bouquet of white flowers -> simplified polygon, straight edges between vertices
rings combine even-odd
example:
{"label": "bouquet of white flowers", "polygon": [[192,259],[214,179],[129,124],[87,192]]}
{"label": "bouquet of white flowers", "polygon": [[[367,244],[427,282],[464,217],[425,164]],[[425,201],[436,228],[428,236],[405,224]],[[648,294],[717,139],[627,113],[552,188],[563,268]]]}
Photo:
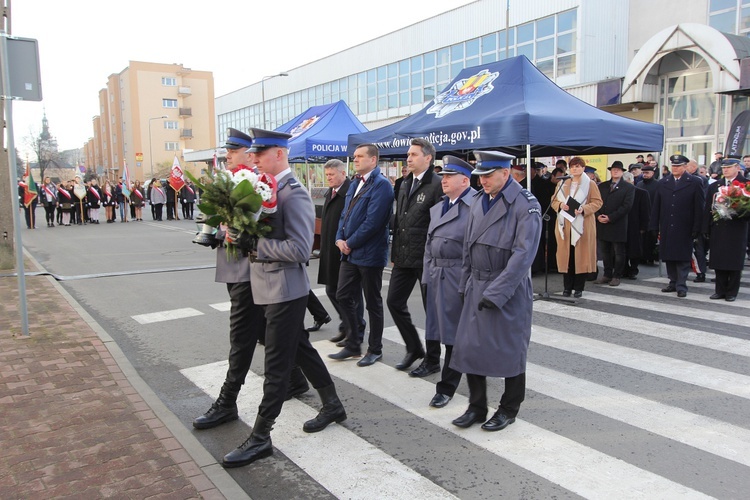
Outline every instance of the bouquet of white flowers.
{"label": "bouquet of white flowers", "polygon": [[198,208],[205,216],[203,223],[210,227],[226,226],[232,231],[226,231],[240,236],[230,240],[225,240],[228,256],[235,256],[239,237],[248,237],[256,239],[268,233],[271,229],[266,216],[276,211],[276,197],[277,185],[274,177],[268,174],[260,174],[244,164],[231,171],[223,170],[209,175],[209,182],[202,183],[188,172],[185,173],[203,192]]}

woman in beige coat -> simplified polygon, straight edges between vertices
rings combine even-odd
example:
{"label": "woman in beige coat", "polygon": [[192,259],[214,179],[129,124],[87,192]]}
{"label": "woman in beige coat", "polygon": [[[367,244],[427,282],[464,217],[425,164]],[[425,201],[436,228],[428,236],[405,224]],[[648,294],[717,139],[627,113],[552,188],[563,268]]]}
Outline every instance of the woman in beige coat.
{"label": "woman in beige coat", "polygon": [[[596,225],[595,213],[603,204],[597,185],[584,174],[585,161],[578,157],[574,157],[568,162],[571,178],[565,181],[551,201],[552,207],[558,214],[555,234],[557,242],[557,258],[558,272],[563,273],[564,285],[563,296],[569,297],[572,291],[575,298],[582,297],[586,275],[597,270]],[[574,210],[568,205],[570,196],[576,201],[570,205],[581,205]],[[573,213],[567,214],[568,209]]]}

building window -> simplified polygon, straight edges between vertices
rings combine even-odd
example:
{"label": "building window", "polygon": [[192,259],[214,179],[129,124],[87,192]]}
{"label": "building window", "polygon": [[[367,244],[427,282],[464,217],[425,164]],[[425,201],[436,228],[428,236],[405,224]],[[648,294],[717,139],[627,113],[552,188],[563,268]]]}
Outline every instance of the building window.
{"label": "building window", "polygon": [[178,151],[179,149],[179,142],[175,142],[167,141],[169,142],[165,142],[165,150],[168,151]]}
{"label": "building window", "polygon": [[162,80],[162,85],[167,86],[177,86],[177,81],[175,77],[162,77],[161,82]]}
{"label": "building window", "polygon": [[176,130],[179,128],[178,125],[178,121],[164,121],[164,127],[165,129]]}
{"label": "building window", "polygon": [[178,103],[177,99],[162,99],[162,104],[164,108],[176,108],[178,107]]}

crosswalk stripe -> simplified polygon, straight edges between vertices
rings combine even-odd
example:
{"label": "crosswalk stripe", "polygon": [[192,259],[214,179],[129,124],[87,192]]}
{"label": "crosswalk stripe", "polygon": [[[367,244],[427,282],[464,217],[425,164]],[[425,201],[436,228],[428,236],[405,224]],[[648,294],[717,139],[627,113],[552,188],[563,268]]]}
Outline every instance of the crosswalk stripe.
{"label": "crosswalk stripe", "polygon": [[222,312],[226,312],[230,311],[231,307],[231,303],[232,302],[228,301],[227,302],[223,302],[219,303],[211,304],[210,305],[212,308]]}
{"label": "crosswalk stripe", "polygon": [[[527,363],[527,388],[584,409],[633,426],[736,462],[750,467],[750,431],[709,417],[703,416],[581,379],[534,363]],[[384,329],[384,339],[403,345],[403,340],[395,326]],[[648,427],[638,426],[638,422],[648,423]]]}
{"label": "crosswalk stripe", "polygon": [[[750,357],[750,343],[746,340],[682,327],[670,324],[654,322],[633,317],[624,318],[620,315],[581,308],[575,308],[573,317],[577,320],[596,325],[619,328],[625,328],[629,331],[648,336],[733,354]],[[567,318],[571,318],[571,306],[551,302],[537,301],[534,304],[534,311]],[[622,302],[618,298],[618,304]]]}
{"label": "crosswalk stripe", "polygon": [[[326,355],[338,350],[331,342],[320,341],[313,344],[326,361],[331,374],[363,389],[417,416],[533,473],[584,497],[593,498],[673,497],[706,498],[704,494],[618,459],[610,456],[537,426],[518,419],[500,434],[484,432],[477,425],[469,429],[459,429],[450,423],[458,414],[430,408],[426,403],[434,394],[434,384],[424,380],[411,378],[380,362],[364,369],[351,362],[340,362],[329,360]],[[453,406],[460,408],[468,404],[467,398],[456,393]]]}
{"label": "crosswalk stripe", "polygon": [[[371,488],[363,488],[362,485],[373,485],[379,498],[415,498],[456,499],[454,495],[432,482],[342,426],[332,425],[321,433],[307,434],[302,431],[302,423],[315,417],[318,411],[296,399],[285,402],[272,434],[273,446],[295,463],[316,481],[338,498],[372,498],[374,493]],[[182,374],[198,387],[210,395],[218,394],[225,375],[228,363],[223,361],[181,370]],[[238,407],[242,420],[252,424],[257,413],[257,406],[250,402],[261,401],[263,378],[250,371],[243,389],[243,397],[238,400]]]}
{"label": "crosswalk stripe", "polygon": [[[696,310],[694,306],[657,303],[620,296],[614,297],[610,295],[587,291],[584,294],[584,298],[590,301],[612,304],[615,300],[617,305],[635,307],[643,310],[682,315],[688,318],[694,317]],[[750,316],[747,316],[716,311],[709,309],[700,309],[700,317],[707,320],[741,326],[750,327]],[[707,300],[705,305],[709,305]]]}
{"label": "crosswalk stripe", "polygon": [[[713,293],[713,287],[711,287],[711,292],[704,294],[688,293],[687,297],[680,300],[688,303],[695,302],[696,306],[700,304],[707,305],[713,305],[714,304],[723,305],[750,310],[750,304],[746,301],[740,299],[738,302],[727,302],[723,300],[717,301],[716,302],[708,300],[708,296]],[[626,283],[621,283],[616,289],[628,292],[635,292],[658,296],[667,296],[667,294],[661,292],[660,288],[655,288],[635,285]]]}
{"label": "crosswalk stripe", "polygon": [[714,368],[634,349],[583,337],[543,327],[533,326],[531,338],[532,342],[604,361],[675,380],[740,397],[750,400],[750,377]]}
{"label": "crosswalk stripe", "polygon": [[134,320],[141,324],[147,324],[166,321],[203,315],[203,313],[193,308],[183,308],[179,309],[156,312],[131,316]]}

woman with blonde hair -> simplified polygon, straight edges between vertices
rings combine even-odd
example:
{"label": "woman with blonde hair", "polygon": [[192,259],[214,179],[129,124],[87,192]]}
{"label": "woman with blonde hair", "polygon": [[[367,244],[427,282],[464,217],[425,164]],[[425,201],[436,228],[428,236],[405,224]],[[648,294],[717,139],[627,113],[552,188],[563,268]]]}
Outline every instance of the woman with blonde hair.
{"label": "woman with blonde hair", "polygon": [[563,296],[568,297],[572,294],[577,298],[582,296],[587,274],[597,271],[596,224],[595,212],[602,206],[602,199],[597,185],[584,173],[585,161],[577,156],[569,161],[569,171],[571,178],[564,181],[551,201],[552,207],[558,214],[555,234],[557,243],[557,259],[558,271],[563,274],[564,287]]}

